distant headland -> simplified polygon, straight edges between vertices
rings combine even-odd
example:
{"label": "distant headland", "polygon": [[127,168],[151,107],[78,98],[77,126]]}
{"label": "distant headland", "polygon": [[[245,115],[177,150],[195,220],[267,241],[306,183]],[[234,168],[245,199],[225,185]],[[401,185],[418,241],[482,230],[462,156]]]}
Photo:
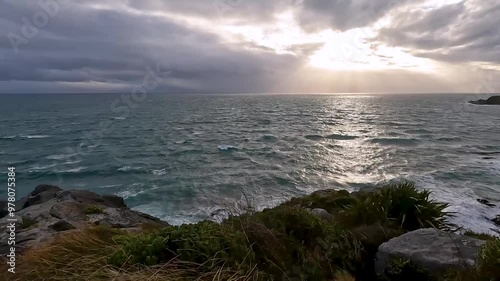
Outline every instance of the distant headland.
{"label": "distant headland", "polygon": [[500,105],[500,96],[492,96],[486,100],[482,99],[475,101],[470,101],[470,103],[480,105]]}

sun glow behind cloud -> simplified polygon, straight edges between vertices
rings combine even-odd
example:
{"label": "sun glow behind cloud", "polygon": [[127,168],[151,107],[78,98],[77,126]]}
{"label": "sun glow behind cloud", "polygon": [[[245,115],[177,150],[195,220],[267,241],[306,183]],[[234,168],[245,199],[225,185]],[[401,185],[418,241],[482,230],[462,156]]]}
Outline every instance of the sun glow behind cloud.
{"label": "sun glow behind cloud", "polygon": [[428,59],[414,57],[404,49],[375,44],[371,40],[376,34],[379,28],[388,23],[391,19],[383,19],[370,28],[359,28],[348,30],[344,32],[335,31],[330,29],[314,33],[305,33],[296,22],[292,12],[289,11],[275,16],[276,21],[272,26],[240,25],[223,25],[220,29],[224,31],[220,35],[230,42],[235,38],[249,42],[264,49],[280,54],[303,55],[294,50],[297,46],[312,44],[317,44],[319,48],[307,55],[308,67],[333,71],[372,71],[402,69],[408,69],[421,72],[433,72],[435,68],[434,64]]}

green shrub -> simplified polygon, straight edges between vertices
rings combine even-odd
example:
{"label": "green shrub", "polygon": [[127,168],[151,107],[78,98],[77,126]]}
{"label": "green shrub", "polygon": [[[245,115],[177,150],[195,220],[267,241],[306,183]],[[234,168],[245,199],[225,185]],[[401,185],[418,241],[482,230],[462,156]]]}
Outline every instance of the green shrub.
{"label": "green shrub", "polygon": [[426,190],[420,191],[416,188],[414,183],[408,182],[400,184],[383,186],[378,192],[363,193],[358,196],[358,202],[348,208],[346,212],[348,221],[352,224],[357,225],[370,224],[387,221],[392,221],[404,229],[411,231],[420,228],[432,227],[439,228],[445,227],[445,217],[450,214],[443,210],[448,207],[448,204],[436,202],[430,199],[430,191]]}
{"label": "green shrub", "polygon": [[232,266],[239,266],[244,262],[248,254],[248,246],[243,233],[237,232],[229,231],[216,222],[204,221],[196,224],[184,225],[177,227],[169,227],[160,231],[164,236],[168,235],[170,238],[167,244],[168,250],[178,255],[179,259],[186,261],[198,263],[204,263],[208,261],[216,262],[220,261]]}
{"label": "green shrub", "polygon": [[104,213],[104,208],[102,206],[94,205],[89,205],[84,209],[85,214],[89,215],[94,214],[100,214]]}
{"label": "green shrub", "polygon": [[109,261],[112,265],[121,266],[126,263],[133,264],[154,265],[165,259],[166,244],[168,240],[168,236],[165,237],[156,233],[148,233],[150,234],[128,235],[119,236],[115,238],[116,242],[121,245],[120,249],[116,251],[110,256]]}
{"label": "green shrub", "polygon": [[336,213],[337,211],[353,204],[356,202],[356,198],[353,196],[351,196],[349,192],[345,190],[323,190],[301,198],[293,198],[289,201],[282,204],[285,206],[303,208],[307,208],[311,209],[318,208],[324,209],[330,213]]}
{"label": "green shrub", "polygon": [[336,269],[353,271],[360,261],[361,253],[361,247],[358,241],[350,234],[331,222],[323,220],[303,209],[298,209],[285,206],[282,206],[251,215],[237,217],[227,220],[224,224],[235,230],[244,232],[255,254],[256,263],[260,270],[271,273],[276,278],[280,280],[286,276],[291,279],[296,278],[303,280],[324,280],[333,276]]}
{"label": "green shrub", "polygon": [[247,254],[247,248],[244,236],[240,233],[234,233],[226,232],[218,223],[204,221],[196,224],[184,225],[177,227],[173,226],[167,227],[158,231],[145,234],[120,236],[116,238],[117,243],[121,245],[120,249],[114,253],[110,259],[111,263],[118,266],[125,263],[151,265],[169,261],[174,258],[189,262],[202,264],[213,262],[205,265],[209,268],[220,262],[233,266],[238,266],[244,261]]}
{"label": "green shrub", "polygon": [[500,280],[500,239],[493,240],[489,240],[486,244],[482,249],[480,253],[479,260],[479,268],[478,266],[479,275],[485,280]]}

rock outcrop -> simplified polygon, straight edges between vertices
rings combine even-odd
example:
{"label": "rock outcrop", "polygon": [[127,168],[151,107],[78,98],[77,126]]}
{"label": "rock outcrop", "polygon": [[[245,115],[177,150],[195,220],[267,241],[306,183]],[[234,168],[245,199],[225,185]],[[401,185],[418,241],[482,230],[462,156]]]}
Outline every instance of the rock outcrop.
{"label": "rock outcrop", "polygon": [[[153,223],[167,226],[167,223],[146,214],[131,210],[125,204],[122,197],[111,195],[101,195],[85,190],[63,190],[57,186],[47,185],[39,185],[27,196],[16,202],[16,209],[15,218],[17,218],[16,229],[16,248],[21,251],[26,248],[39,243],[49,241],[62,232],[80,229],[93,225],[105,225],[113,227],[133,230],[145,223]],[[7,225],[9,217],[2,217],[0,221],[0,257],[8,253],[7,243],[3,243],[8,239]]]}
{"label": "rock outcrop", "polygon": [[398,258],[409,260],[418,266],[428,271],[432,274],[438,274],[453,268],[460,268],[466,266],[474,267],[481,247],[486,243],[485,241],[435,229],[429,228],[427,229],[421,229],[407,233],[401,236],[394,238],[379,246],[378,252],[376,256],[375,269],[377,274],[383,274],[390,266],[391,260]]}
{"label": "rock outcrop", "polygon": [[500,96],[492,96],[486,100],[482,99],[475,101],[470,101],[470,103],[480,105],[500,105]]}

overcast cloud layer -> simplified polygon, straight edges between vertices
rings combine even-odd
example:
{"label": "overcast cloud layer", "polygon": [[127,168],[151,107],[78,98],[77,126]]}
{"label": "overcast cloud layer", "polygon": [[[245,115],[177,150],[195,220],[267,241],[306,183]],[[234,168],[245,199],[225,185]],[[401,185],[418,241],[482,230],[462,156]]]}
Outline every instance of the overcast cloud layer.
{"label": "overcast cloud layer", "polygon": [[[77,92],[123,92],[140,83],[146,74],[146,67],[159,68],[165,82],[154,91],[161,92],[450,92],[499,92],[500,71],[500,2],[496,0],[440,1],[332,0],[153,0],[149,1],[135,0],[78,1],[74,0],[1,0],[0,5],[0,93]],[[328,59],[330,51],[337,59],[321,62],[322,58]],[[324,68],[311,63],[315,55]],[[370,62],[384,67],[371,67],[366,64]],[[338,52],[342,53],[343,62],[338,62]],[[360,69],[351,67],[361,65]]]}

